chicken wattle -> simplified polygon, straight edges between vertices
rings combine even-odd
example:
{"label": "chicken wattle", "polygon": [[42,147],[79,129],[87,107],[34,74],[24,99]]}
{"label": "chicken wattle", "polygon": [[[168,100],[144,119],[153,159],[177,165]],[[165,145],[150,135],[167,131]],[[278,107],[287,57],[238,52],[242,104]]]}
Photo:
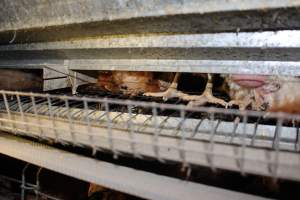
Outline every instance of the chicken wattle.
{"label": "chicken wattle", "polygon": [[255,88],[263,86],[267,80],[267,76],[261,75],[231,75],[232,80],[236,83],[243,87],[251,88]]}

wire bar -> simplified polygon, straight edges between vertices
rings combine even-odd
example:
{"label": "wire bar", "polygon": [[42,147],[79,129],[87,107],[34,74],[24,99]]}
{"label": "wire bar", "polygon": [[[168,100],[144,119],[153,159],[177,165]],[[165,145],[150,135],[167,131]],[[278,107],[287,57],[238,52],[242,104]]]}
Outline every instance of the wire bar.
{"label": "wire bar", "polygon": [[[2,95],[0,99],[0,116],[1,130],[23,135],[76,146],[87,147],[93,149],[93,155],[96,151],[109,150],[117,160],[122,153],[140,158],[151,157],[161,162],[174,161],[181,163],[184,168],[193,165],[202,165],[207,166],[214,170],[221,168],[238,171],[242,174],[253,173],[269,176],[275,178],[286,178],[300,180],[300,159],[289,159],[294,156],[298,156],[299,150],[298,127],[293,126],[292,120],[300,119],[298,115],[283,113],[271,113],[259,112],[207,107],[198,107],[192,108],[182,105],[176,105],[116,99],[64,96],[45,94],[1,91]],[[275,123],[267,119],[275,119]],[[94,105],[104,105],[99,107]]]}

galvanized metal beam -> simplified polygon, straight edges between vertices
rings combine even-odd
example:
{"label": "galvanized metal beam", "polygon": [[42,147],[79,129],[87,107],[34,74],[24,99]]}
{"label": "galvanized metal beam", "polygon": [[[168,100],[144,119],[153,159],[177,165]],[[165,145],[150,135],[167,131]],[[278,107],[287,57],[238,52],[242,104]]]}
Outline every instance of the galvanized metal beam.
{"label": "galvanized metal beam", "polygon": [[230,60],[291,61],[300,61],[299,55],[300,53],[300,31],[279,31],[277,32],[268,32],[232,33],[203,34],[165,35],[133,36],[129,35],[120,37],[110,36],[112,37],[101,37],[90,39],[86,39],[67,41],[5,45],[0,46],[0,63],[4,60],[33,59],[159,59],[192,60]]}
{"label": "galvanized metal beam", "polygon": [[180,0],[162,0],[156,1],[152,0],[148,1],[144,0],[115,0],[109,1],[101,0],[90,0],[78,1],[74,0],[62,1],[54,1],[46,0],[42,1],[28,0],[17,1],[15,0],[2,0],[0,4],[0,44],[23,43],[46,41],[57,41],[99,36],[104,35],[111,35],[171,33],[174,34],[227,32],[273,30],[300,30],[300,23],[299,0],[288,1],[272,0],[255,1],[245,0],[238,1],[232,0],[212,0],[208,1],[202,0],[199,1],[195,0],[184,1]]}
{"label": "galvanized metal beam", "polygon": [[239,1],[233,0],[212,0],[208,1],[204,0],[192,0],[188,1],[176,0],[158,0],[134,0],[130,1],[124,0],[113,0],[109,1],[103,0],[85,0],[81,1],[73,0],[64,1],[56,0],[47,0],[43,1],[29,0],[3,0],[0,4],[0,11],[1,15],[0,26],[0,31],[25,29],[52,26],[93,22],[98,21],[127,19],[141,17],[155,17],[160,16],[196,13],[204,14],[205,13],[230,11],[253,10],[257,9],[264,10],[278,8],[285,8],[295,6],[300,6],[300,0],[295,0],[291,1],[285,0],[243,0]]}
{"label": "galvanized metal beam", "polygon": [[175,200],[189,199],[192,200],[202,197],[209,200],[219,200],[228,199],[237,200],[242,199],[246,200],[259,199],[263,200],[264,198],[256,196],[222,189],[210,186],[176,179],[158,175],[147,172],[112,164],[107,162],[99,161],[93,159],[70,153],[37,143],[28,141],[17,137],[1,134],[0,137],[0,153],[55,171],[64,174],[86,181],[91,182],[113,189],[148,199]]}
{"label": "galvanized metal beam", "polygon": [[68,41],[58,41],[54,42],[32,43],[4,45],[0,46],[0,52],[6,53],[2,51],[30,51],[61,50],[84,49],[104,49],[127,48],[258,48],[262,49],[277,48],[300,48],[300,31],[296,30],[286,30],[284,31],[247,32],[231,33],[194,34],[161,35],[137,35],[115,36],[110,36],[91,38]]}
{"label": "galvanized metal beam", "polygon": [[[69,60],[69,69],[74,71],[89,70],[108,70],[131,71],[147,71],[170,72],[206,73],[239,74],[254,74],[277,75],[300,76],[300,62],[286,61],[259,61],[237,60],[185,60],[141,59],[80,59],[82,60],[75,59],[73,60]],[[56,60],[49,59],[45,60],[0,60],[0,68],[34,69],[39,69],[56,66],[54,63],[63,63],[64,60]]]}
{"label": "galvanized metal beam", "polygon": [[101,37],[86,39],[67,41],[36,43],[5,45],[0,46],[0,67],[31,68],[46,66],[49,67],[57,65],[64,65],[67,61],[69,69],[74,70],[116,70],[149,71],[168,71],[191,72],[214,73],[237,73],[295,75],[299,75],[300,31],[268,31],[264,32],[200,34],[166,35],[136,35]]}
{"label": "galvanized metal beam", "polygon": [[277,75],[300,76],[300,62],[278,61],[260,61],[238,60],[166,60],[156,59],[158,60],[150,59],[128,59],[116,60],[110,59],[102,60],[85,59],[87,60],[70,60],[70,69],[77,70],[110,70],[133,71],[148,71],[171,72],[207,73],[235,74],[254,74]]}

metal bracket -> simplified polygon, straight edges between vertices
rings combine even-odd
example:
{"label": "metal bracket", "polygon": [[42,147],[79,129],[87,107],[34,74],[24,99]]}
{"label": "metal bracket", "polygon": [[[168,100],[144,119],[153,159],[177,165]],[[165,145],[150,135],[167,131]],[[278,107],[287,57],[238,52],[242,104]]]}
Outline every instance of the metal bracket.
{"label": "metal bracket", "polygon": [[72,89],[72,94],[76,94],[76,93],[78,86],[90,83],[95,83],[96,79],[87,75],[83,74],[79,72],[75,71],[69,69],[69,61],[65,61],[63,65],[55,65],[47,66],[43,67],[43,76],[44,82],[43,87],[43,91],[47,91],[64,88],[71,87]]}

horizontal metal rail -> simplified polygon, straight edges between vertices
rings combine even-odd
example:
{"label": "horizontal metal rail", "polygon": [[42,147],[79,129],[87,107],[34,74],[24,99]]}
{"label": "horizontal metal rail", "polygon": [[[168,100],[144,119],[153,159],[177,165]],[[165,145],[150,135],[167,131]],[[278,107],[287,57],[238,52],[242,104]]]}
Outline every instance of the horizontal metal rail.
{"label": "horizontal metal rail", "polygon": [[48,60],[0,60],[0,68],[32,69],[55,68],[62,66],[68,63],[67,65],[70,70],[108,70],[131,71],[147,71],[170,72],[180,72],[203,73],[241,74],[256,74],[275,75],[300,76],[300,62],[288,61],[260,61],[238,60],[220,60],[222,61],[214,60],[162,60],[146,59],[148,60],[140,59],[122,59],[118,60],[98,59],[90,59],[80,60],[76,59],[68,60]]}
{"label": "horizontal metal rail", "polygon": [[137,35],[115,36],[107,36],[101,37],[80,39],[69,41],[43,42],[37,43],[13,44],[0,46],[0,51],[34,51],[57,50],[88,49],[94,49],[139,48],[257,48],[261,49],[282,48],[300,48],[299,30],[286,30],[284,31],[247,32],[231,33],[194,34],[183,34],[169,35],[165,34],[157,35]]}
{"label": "horizontal metal rail", "polygon": [[32,43],[4,45],[0,46],[0,68],[53,68],[66,67],[71,70],[115,70],[138,71],[184,72],[205,73],[230,73],[253,74],[284,75],[299,76],[300,72],[299,55],[300,49],[299,30],[291,31],[287,30],[275,32],[270,31],[260,32],[226,33],[202,34],[153,35],[135,35],[98,37],[89,39],[82,39],[67,41]]}
{"label": "horizontal metal rail", "polygon": [[0,134],[0,153],[7,155],[14,158],[18,159],[64,174],[86,181],[95,183],[109,188],[127,193],[144,198],[151,199],[173,200],[190,199],[197,199],[201,196],[212,200],[220,200],[226,198],[235,200],[242,199],[267,199],[256,196],[240,193],[209,186],[162,176],[113,164],[85,157],[70,153],[33,142],[4,134]]}
{"label": "horizontal metal rail", "polygon": [[136,0],[128,2],[124,0],[114,0],[110,1],[102,0],[86,0],[82,1],[70,0],[65,2],[48,0],[40,2],[33,1],[3,0],[0,5],[1,20],[0,25],[0,31],[4,31],[24,29],[63,25],[95,22],[100,21],[104,21],[121,20],[142,17],[156,17],[164,15],[193,14],[203,14],[217,12],[255,10],[266,10],[271,9],[293,7],[300,6],[300,2],[296,0],[292,1],[283,0],[244,0],[240,1],[230,0],[217,0],[205,1],[207,0],[174,1],[158,0],[160,1],[148,0]]}

